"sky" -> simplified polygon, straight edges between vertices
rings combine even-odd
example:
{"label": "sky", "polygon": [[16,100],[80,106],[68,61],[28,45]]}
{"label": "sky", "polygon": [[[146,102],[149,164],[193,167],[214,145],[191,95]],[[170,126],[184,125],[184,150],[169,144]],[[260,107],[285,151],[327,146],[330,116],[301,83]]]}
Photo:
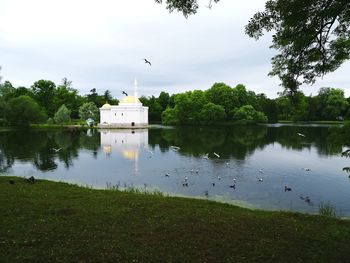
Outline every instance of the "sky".
{"label": "sky", "polygon": [[[123,90],[127,92],[133,92],[134,77],[139,83],[138,94],[148,96],[158,96],[162,90],[172,94],[198,89],[206,90],[216,82],[223,82],[232,87],[243,83],[247,89],[259,93],[264,93],[271,98],[278,97],[277,92],[283,90],[277,77],[271,77],[267,75],[271,68],[271,59],[277,51],[268,48],[271,44],[271,34],[267,34],[257,41],[244,34],[244,27],[255,13],[264,9],[264,0],[235,1],[229,0],[222,0],[210,9],[206,7],[210,0],[200,0],[198,13],[186,19],[181,13],[175,12],[169,14],[164,5],[157,4],[151,0],[0,0],[0,65],[2,69],[0,73],[4,80],[9,80],[15,87],[22,86],[30,87],[35,81],[42,79],[52,80],[58,85],[64,77],[68,78],[81,95],[88,94],[94,87],[100,95],[108,88],[114,98],[121,98]],[[320,87],[332,87],[344,89],[346,97],[350,96],[349,78],[347,74],[350,70],[350,63],[346,62],[335,72],[325,76],[313,85],[302,85],[301,90],[307,95],[316,95]],[[143,58],[147,58],[153,66],[144,63]]]}

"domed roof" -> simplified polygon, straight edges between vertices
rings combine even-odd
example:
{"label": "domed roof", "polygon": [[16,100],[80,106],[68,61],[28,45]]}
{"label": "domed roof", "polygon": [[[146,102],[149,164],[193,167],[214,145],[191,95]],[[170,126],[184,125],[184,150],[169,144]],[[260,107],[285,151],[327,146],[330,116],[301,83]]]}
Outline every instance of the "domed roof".
{"label": "domed roof", "polygon": [[133,96],[125,96],[127,97],[123,97],[123,99],[119,102],[121,103],[132,104],[137,103],[141,103],[138,98],[137,98]]}
{"label": "domed roof", "polygon": [[111,105],[107,103],[105,103],[102,107],[102,109],[110,109],[111,107]]}

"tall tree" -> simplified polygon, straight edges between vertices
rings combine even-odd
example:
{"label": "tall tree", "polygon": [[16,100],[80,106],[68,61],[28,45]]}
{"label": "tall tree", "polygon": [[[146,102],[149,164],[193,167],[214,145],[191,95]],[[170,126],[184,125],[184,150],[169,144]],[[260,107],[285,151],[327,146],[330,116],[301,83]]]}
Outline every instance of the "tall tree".
{"label": "tall tree", "polygon": [[344,61],[349,59],[350,49],[350,2],[347,0],[327,0],[323,1],[315,0],[270,0],[266,2],[264,11],[256,13],[250,20],[246,28],[246,33],[251,37],[258,39],[264,34],[264,31],[274,31],[272,48],[276,49],[280,52],[272,59],[272,71],[268,74],[277,76],[281,79],[283,87],[291,92],[291,96],[295,94],[301,83],[311,84],[315,82],[316,78],[328,73],[336,70]]}
{"label": "tall tree", "polygon": [[[297,91],[301,83],[311,84],[315,82],[317,78],[335,70],[340,67],[342,63],[350,58],[350,0],[267,0],[265,6],[265,10],[261,12],[257,12],[250,20],[245,29],[247,35],[258,40],[265,32],[274,31],[272,48],[276,49],[280,52],[272,59],[272,70],[269,74],[280,78],[282,86],[293,96]],[[165,0],[167,8],[170,12],[177,10],[183,13],[186,18],[191,14],[195,14],[198,8],[198,4],[196,0]],[[162,0],[154,0],[158,3],[162,3]],[[214,0],[214,2],[219,2],[219,0]]]}
{"label": "tall tree", "polygon": [[46,114],[34,99],[28,96],[23,95],[15,98],[13,98],[9,101],[8,106],[6,113],[6,117],[10,124],[18,126],[27,126],[31,123],[42,122],[46,120]]}
{"label": "tall tree", "polygon": [[79,116],[82,120],[86,120],[89,118],[91,118],[96,121],[98,120],[99,112],[98,108],[96,106],[93,102],[86,102],[88,103],[84,103],[79,109]]}
{"label": "tall tree", "polygon": [[54,114],[56,110],[55,107],[54,102],[53,104],[56,91],[56,87],[55,83],[49,80],[39,80],[34,83],[31,87],[34,95],[34,97],[41,107],[45,109],[47,114],[49,117],[53,117]]}

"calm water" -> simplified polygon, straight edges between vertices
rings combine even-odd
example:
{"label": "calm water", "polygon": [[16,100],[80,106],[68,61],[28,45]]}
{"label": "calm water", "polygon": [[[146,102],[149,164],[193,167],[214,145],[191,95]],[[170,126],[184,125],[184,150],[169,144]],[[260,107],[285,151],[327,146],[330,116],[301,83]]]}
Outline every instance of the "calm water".
{"label": "calm water", "polygon": [[[341,169],[350,165],[350,159],[339,155],[346,148],[334,130],[325,126],[275,126],[238,127],[230,128],[187,127],[175,128],[158,127],[150,129],[134,130],[44,131],[13,131],[0,133],[0,172],[15,175],[28,177],[33,175],[38,178],[76,183],[97,188],[105,188],[110,185],[122,188],[130,186],[161,190],[170,194],[200,197],[238,203],[251,207],[257,207],[270,210],[288,210],[317,213],[320,202],[330,202],[342,216],[350,216],[350,180],[347,173]],[[293,190],[284,192],[284,186],[289,186]],[[304,138],[296,133],[305,134]],[[310,201],[304,201],[307,195]]]}

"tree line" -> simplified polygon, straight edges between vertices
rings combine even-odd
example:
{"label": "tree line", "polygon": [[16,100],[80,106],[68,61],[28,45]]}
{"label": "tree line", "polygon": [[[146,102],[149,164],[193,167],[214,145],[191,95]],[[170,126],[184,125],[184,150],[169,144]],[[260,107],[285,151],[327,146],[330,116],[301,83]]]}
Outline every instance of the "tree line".
{"label": "tree line", "polygon": [[[206,90],[195,90],[182,93],[172,94],[162,91],[159,96],[141,96],[140,100],[144,106],[149,106],[149,121],[171,125],[205,125],[222,124],[235,122],[242,123],[262,123],[267,122],[274,123],[281,120],[292,121],[317,121],[346,120],[350,119],[350,97],[346,98],[342,89],[326,87],[320,89],[317,95],[306,96],[303,92],[299,91],[292,96],[288,93],[280,93],[278,97],[274,99],[267,98],[265,94],[247,90],[241,83],[232,88],[224,83],[216,83]],[[111,93],[108,89],[102,94],[98,94],[94,88],[89,94],[79,95],[79,91],[72,87],[72,82],[64,78],[61,84],[57,85],[49,80],[38,80],[30,88],[22,87],[14,87],[9,80],[0,85],[0,122],[2,126],[10,125],[27,126],[31,123],[66,124],[74,122],[84,121],[89,118],[99,121],[99,108],[106,102],[116,106],[120,101],[112,97]]]}
{"label": "tree line", "polygon": [[72,120],[84,120],[91,118],[98,121],[99,115],[98,108],[102,106],[106,101],[117,104],[118,100],[113,98],[110,91],[106,90],[103,94],[97,94],[96,89],[92,89],[89,94],[83,95],[79,95],[78,90],[72,87],[72,82],[64,77],[61,84],[57,85],[53,82],[49,80],[38,80],[29,88],[21,86],[15,88],[10,81],[5,81],[2,85],[0,82],[0,124],[3,126],[8,125],[23,126],[27,126],[31,123],[41,123],[58,124],[71,123]]}
{"label": "tree line", "polygon": [[343,90],[340,89],[327,87],[321,88],[316,96],[306,96],[303,92],[299,91],[292,96],[288,93],[279,93],[278,97],[274,99],[270,99],[263,93],[256,94],[255,92],[247,90],[245,86],[240,84],[233,88],[223,83],[215,83],[212,87],[204,91],[200,90],[189,91],[171,95],[165,92],[161,92],[158,98],[154,96],[148,97],[141,97],[140,100],[144,105],[149,107],[149,120],[156,122],[162,121],[164,124],[181,125],[213,124],[230,122],[247,123],[265,122],[274,123],[280,121],[330,121],[350,119],[350,97],[346,98]]}

